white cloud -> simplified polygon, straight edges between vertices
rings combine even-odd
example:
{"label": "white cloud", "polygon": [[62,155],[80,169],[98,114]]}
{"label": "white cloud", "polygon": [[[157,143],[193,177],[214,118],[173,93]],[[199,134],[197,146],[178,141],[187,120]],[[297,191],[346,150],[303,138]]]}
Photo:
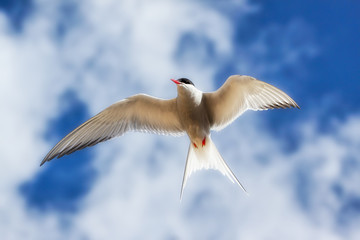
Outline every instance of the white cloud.
{"label": "white cloud", "polygon": [[[286,153],[281,151],[281,142],[270,136],[259,119],[266,116],[265,112],[248,113],[222,132],[213,134],[213,140],[235,173],[250,192],[248,197],[219,173],[211,171],[198,173],[192,176],[185,190],[183,201],[179,204],[179,195],[188,142],[186,137],[177,138],[130,133],[118,139],[96,147],[96,160],[92,163],[99,172],[99,176],[89,194],[82,200],[80,213],[69,216],[54,212],[37,212],[27,208],[16,187],[40,171],[38,163],[51,145],[42,138],[48,120],[57,116],[61,105],[60,95],[69,88],[73,88],[94,114],[115,101],[140,91],[166,98],[174,97],[176,93],[168,79],[186,74],[195,81],[198,87],[205,90],[214,89],[212,80],[217,72],[221,60],[231,58],[234,48],[232,40],[234,24],[222,13],[200,2],[154,1],[150,4],[145,1],[97,1],[79,2],[78,21],[73,23],[60,42],[55,38],[58,2],[38,1],[38,10],[25,25],[25,31],[18,35],[9,35],[4,17],[0,17],[0,65],[5,66],[0,73],[0,106],[4,114],[1,121],[0,160],[0,231],[6,239],[71,239],[87,238],[92,239],[136,238],[145,239],[173,238],[186,239],[218,238],[223,239],[342,239],[336,227],[336,219],[344,200],[335,198],[330,186],[332,182],[339,181],[346,193],[359,193],[357,187],[358,175],[354,173],[342,176],[340,159],[359,155],[359,140],[355,132],[360,126],[360,116],[350,116],[347,121],[338,123],[332,133],[319,134],[315,127],[317,120],[306,120],[301,126],[301,140],[296,152]],[[264,30],[264,36],[269,32],[283,32],[284,36],[291,35],[285,43],[284,55],[289,54],[287,62],[294,64],[301,59],[301,55],[313,54],[313,45],[303,46],[297,50],[291,49],[294,22],[287,25]],[[295,193],[296,178],[293,174],[300,168],[308,169],[312,182],[309,200],[311,211],[303,211]],[[191,33],[198,41],[199,49],[186,49],[186,59],[194,63],[190,64],[174,59],[183,33]],[[269,62],[254,63],[252,55],[259,45],[255,48],[243,53],[242,62],[250,62],[249,67],[272,71],[272,66],[286,64],[280,61],[268,66]],[[208,53],[202,49],[204,39],[214,46],[215,60],[203,63]],[[348,239],[359,237],[359,230],[351,227],[345,229]],[[252,9],[245,1],[234,5],[239,9]],[[268,51],[266,44],[260,39],[264,52]]]}

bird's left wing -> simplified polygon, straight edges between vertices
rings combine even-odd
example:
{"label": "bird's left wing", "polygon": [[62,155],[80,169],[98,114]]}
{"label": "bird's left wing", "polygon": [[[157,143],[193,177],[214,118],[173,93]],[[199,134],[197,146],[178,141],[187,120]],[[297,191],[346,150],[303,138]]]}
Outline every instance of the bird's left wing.
{"label": "bird's left wing", "polygon": [[96,144],[121,135],[128,131],[138,131],[151,132],[159,134],[181,135],[185,133],[178,116],[176,104],[176,99],[165,100],[156,98],[143,94],[138,94],[113,104],[72,131],[53,147],[43,160],[41,165],[55,157],[59,158],[73,152]]}
{"label": "bird's left wing", "polygon": [[226,81],[217,91],[203,94],[203,100],[207,109],[208,115],[210,121],[211,129],[220,130],[225,127],[233,121],[245,111],[249,109],[254,110],[264,110],[278,108],[289,108],[294,107],[299,108],[295,101],[285,93],[279,89],[269,84],[249,76],[234,75],[229,77]]}

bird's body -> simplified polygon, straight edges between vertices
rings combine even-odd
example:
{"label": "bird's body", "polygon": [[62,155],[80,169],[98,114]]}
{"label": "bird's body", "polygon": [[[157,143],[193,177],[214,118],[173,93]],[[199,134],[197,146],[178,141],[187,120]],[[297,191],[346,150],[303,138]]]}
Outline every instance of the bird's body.
{"label": "bird's body", "polygon": [[186,133],[191,141],[188,152],[181,191],[181,195],[191,173],[201,169],[214,169],[218,170],[228,177],[233,182],[237,182],[245,192],[244,188],[221,157],[210,137],[210,130],[220,130],[232,122],[246,110],[264,110],[276,108],[300,107],[288,95],[271,85],[248,76],[233,75],[228,78],[221,88],[214,92],[204,93],[196,88],[189,79],[183,78],[174,81],[177,85],[178,98],[166,100],[156,98],[143,94],[135,95],[115,103],[81,125],[66,136],[46,155],[41,164],[54,158],[58,158],[78,150],[121,135],[130,130],[152,132],[160,134],[182,135]]}
{"label": "bird's body", "polygon": [[184,129],[189,137],[192,143],[200,147],[204,138],[210,134],[210,125],[207,113],[205,104],[203,100],[203,94],[200,90],[196,89],[193,85],[189,84],[182,86],[178,84],[177,109],[179,116],[181,122],[182,122]]}

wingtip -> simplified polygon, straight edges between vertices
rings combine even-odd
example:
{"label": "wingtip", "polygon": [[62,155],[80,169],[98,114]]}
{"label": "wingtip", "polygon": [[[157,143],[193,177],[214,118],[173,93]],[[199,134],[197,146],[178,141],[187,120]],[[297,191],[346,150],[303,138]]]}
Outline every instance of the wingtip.
{"label": "wingtip", "polygon": [[44,159],[40,164],[40,167],[48,160]]}
{"label": "wingtip", "polygon": [[293,107],[299,109],[301,109],[299,105],[293,100]]}
{"label": "wingtip", "polygon": [[295,102],[293,100],[292,104],[290,104],[289,108],[294,108],[301,109],[299,105]]}
{"label": "wingtip", "polygon": [[301,109],[299,105],[295,103],[295,104],[292,105],[293,108]]}

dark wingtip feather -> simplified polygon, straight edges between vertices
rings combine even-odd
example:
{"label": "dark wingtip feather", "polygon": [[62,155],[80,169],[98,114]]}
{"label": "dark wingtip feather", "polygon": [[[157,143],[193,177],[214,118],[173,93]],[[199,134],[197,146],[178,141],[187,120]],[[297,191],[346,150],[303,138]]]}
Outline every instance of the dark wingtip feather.
{"label": "dark wingtip feather", "polygon": [[45,159],[40,163],[40,167],[46,162],[48,161]]}
{"label": "dark wingtip feather", "polygon": [[290,107],[294,108],[301,109],[295,101],[292,101],[291,105],[290,103]]}
{"label": "dark wingtip feather", "polygon": [[56,157],[57,156],[53,154],[52,151],[52,149],[44,158],[40,164],[40,167],[45,163],[49,161],[50,161]]}

